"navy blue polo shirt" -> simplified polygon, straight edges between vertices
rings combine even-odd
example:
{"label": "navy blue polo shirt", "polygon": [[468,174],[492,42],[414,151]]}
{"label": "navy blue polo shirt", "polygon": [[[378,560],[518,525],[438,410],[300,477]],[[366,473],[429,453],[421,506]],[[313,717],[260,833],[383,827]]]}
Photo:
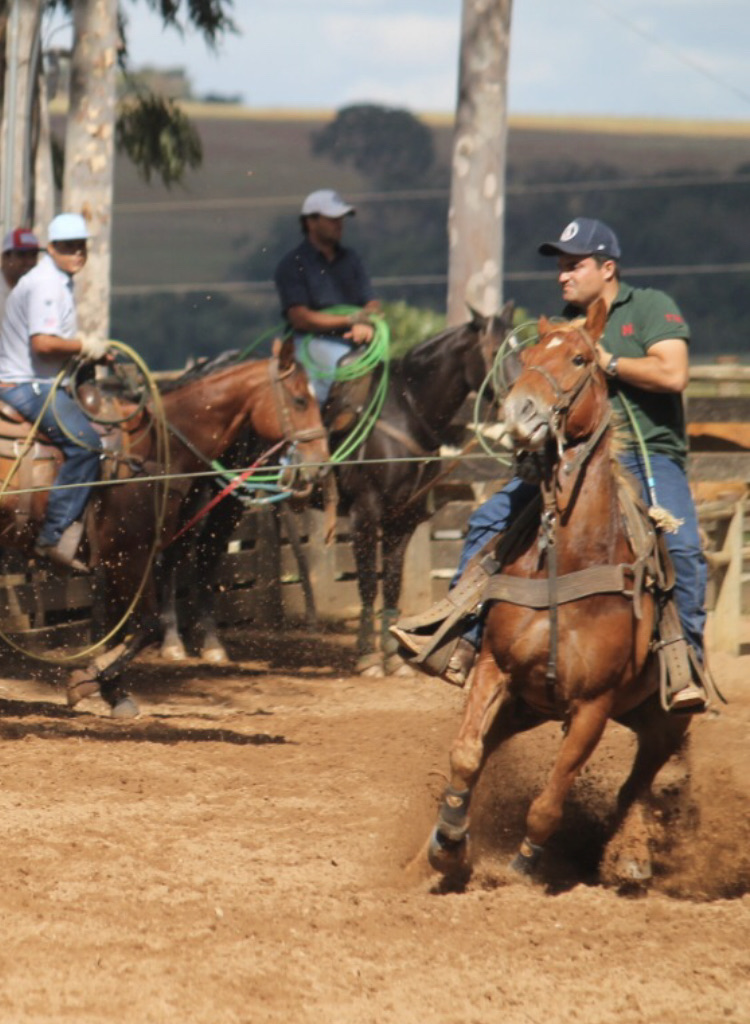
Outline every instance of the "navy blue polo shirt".
{"label": "navy blue polo shirt", "polygon": [[331,262],[306,238],[298,247],[289,253],[280,261],[274,276],[283,314],[292,306],[303,306],[316,311],[339,305],[364,306],[375,298],[370,280],[358,255],[353,250],[340,246]]}

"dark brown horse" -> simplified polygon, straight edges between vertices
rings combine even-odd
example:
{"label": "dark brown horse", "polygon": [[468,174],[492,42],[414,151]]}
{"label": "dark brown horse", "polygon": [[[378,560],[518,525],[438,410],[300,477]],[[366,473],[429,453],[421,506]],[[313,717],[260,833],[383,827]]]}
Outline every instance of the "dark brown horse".
{"label": "dark brown horse", "polygon": [[[639,742],[631,773],[619,792],[617,818],[631,843],[627,862],[617,868],[625,877],[647,876],[650,862],[642,831],[643,798],[659,770],[682,744],[689,720],[662,710],[656,656],[651,649],[656,601],[647,589],[641,596],[639,614],[627,584],[619,591],[593,593],[552,605],[553,601],[511,603],[499,597],[488,609],[483,645],[458,735],[450,750],[450,780],[428,848],[431,865],[446,874],[464,874],[469,870],[468,837],[470,796],[489,754],[510,736],[556,718],[564,722],[564,736],[546,786],[530,805],[525,838],[512,867],[530,873],[548,839],[561,823],[565,797],[597,745],[610,718],[633,729]],[[568,575],[592,567],[630,567],[635,560],[618,505],[618,473],[613,460],[606,381],[596,362],[594,345],[605,327],[605,304],[597,303],[585,320],[562,325],[540,320],[538,343],[522,352],[522,369],[504,404],[505,427],[517,450],[539,453],[542,466],[541,516],[508,552],[499,578],[510,590],[540,580],[539,589],[549,595],[551,576],[561,584],[576,579]]]}
{"label": "dark brown horse", "polygon": [[[389,627],[397,620],[405,551],[415,528],[428,517],[426,492],[440,470],[439,461],[420,461],[438,455],[440,447],[448,438],[449,426],[468,395],[480,387],[504,338],[512,326],[513,303],[507,303],[500,315],[487,318],[474,313],[470,322],[446,330],[414,347],[402,360],[391,363],[388,392],[378,423],[351,459],[336,471],[342,508],[350,517],[361,606],[358,650],[362,667],[379,674],[403,665]],[[374,610],[378,586],[376,563],[378,538],[382,557],[382,617],[380,657],[374,657],[376,646]]]}
{"label": "dark brown horse", "polygon": [[[128,481],[97,488],[89,509],[88,532],[92,565],[101,572],[108,625],[124,614],[146,579],[125,643],[115,650],[114,660],[107,655],[74,672],[67,699],[72,707],[80,697],[99,689],[117,716],[132,716],[135,706],[116,681],[124,666],[145,642],[156,636],[156,596],[149,561],[155,548],[168,545],[179,521],[180,510],[191,487],[191,475],[206,470],[206,462],[220,457],[246,427],[270,443],[285,440],[296,443],[303,461],[311,465],[311,481],[329,456],[317,405],[304,372],[294,361],[292,345],[287,343],[270,359],[240,363],[191,381],[161,397],[166,431],[161,431],[163,446],[159,449],[159,420],[150,406],[141,414],[127,420],[128,406],[123,406],[122,448],[110,455],[111,478]],[[0,480],[14,472],[0,506],[0,527],[4,544],[29,554],[46,506],[46,493],[12,494],[11,489],[30,483],[37,487],[50,486],[61,456],[56,449],[46,447],[35,461],[33,448],[18,467],[11,456],[0,455]],[[159,503],[164,485],[158,478],[168,468],[171,477],[164,507]]]}

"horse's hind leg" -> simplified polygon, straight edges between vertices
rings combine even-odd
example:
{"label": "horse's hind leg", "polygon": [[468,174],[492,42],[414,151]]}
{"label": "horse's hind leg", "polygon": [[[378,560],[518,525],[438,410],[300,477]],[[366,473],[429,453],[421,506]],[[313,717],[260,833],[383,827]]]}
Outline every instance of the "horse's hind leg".
{"label": "horse's hind leg", "polygon": [[404,558],[407,546],[411,536],[411,532],[402,528],[396,529],[386,525],[383,529],[382,548],[382,581],[383,603],[381,630],[381,648],[385,661],[386,672],[405,671],[411,676],[415,672],[398,654],[398,641],[390,632],[390,626],[396,622],[399,616],[398,606],[401,593]]}
{"label": "horse's hind leg", "polygon": [[639,885],[648,881],[652,875],[650,836],[652,829],[648,800],[654,779],[670,758],[682,749],[690,722],[689,717],[667,713],[662,708],[657,694],[621,721],[636,732],[638,745],[631,771],[618,795],[615,827],[602,861],[600,875],[606,883],[614,885]]}
{"label": "horse's hind leg", "polygon": [[357,579],[361,605],[360,620],[357,641],[357,651],[358,657],[357,670],[368,675],[383,675],[382,658],[375,653],[374,607],[377,591],[376,553],[377,549],[377,524],[370,516],[355,507],[351,514],[354,553],[357,572]]}

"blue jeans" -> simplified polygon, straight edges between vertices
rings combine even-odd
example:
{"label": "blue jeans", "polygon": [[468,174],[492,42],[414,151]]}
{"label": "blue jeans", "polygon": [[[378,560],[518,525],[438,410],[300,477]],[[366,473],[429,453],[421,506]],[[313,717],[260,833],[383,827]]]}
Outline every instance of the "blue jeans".
{"label": "blue jeans", "polygon": [[[707,580],[707,568],[700,544],[697,516],[685,472],[676,462],[664,455],[650,455],[656,495],[659,504],[684,522],[675,533],[665,533],[664,538],[675,568],[674,596],[683,631],[702,662],[703,658],[703,638],[706,616],[704,604]],[[537,487],[514,477],[501,491],[493,495],[471,515],[458,569],[451,585],[455,585],[469,560],[494,535],[504,531],[538,491]],[[628,452],[620,456],[621,463],[633,474],[640,484],[644,501],[650,503],[642,460],[637,454]],[[478,647],[481,643],[482,621],[480,617],[471,621],[463,635]]]}
{"label": "blue jeans", "polygon": [[[334,370],[339,360],[353,349],[353,344],[341,339],[324,336],[316,337],[308,337],[303,347],[304,336],[296,335],[295,340],[295,351],[299,361],[302,350],[307,354],[307,363],[312,363],[312,367],[307,371],[311,384],[321,409],[325,403],[329,395],[333,381]],[[316,373],[316,367],[320,369],[320,374]]]}
{"label": "blue jeans", "polygon": [[[49,494],[45,521],[39,533],[39,542],[55,545],[66,527],[81,517],[90,494],[91,487],[64,487],[69,484],[91,483],[99,479],[101,447],[100,437],[90,421],[65,391],[58,389],[40,421],[39,428],[63,452],[64,460]],[[52,382],[46,383],[25,383],[2,390],[2,398],[25,416],[30,422],[35,422],[52,387]]]}

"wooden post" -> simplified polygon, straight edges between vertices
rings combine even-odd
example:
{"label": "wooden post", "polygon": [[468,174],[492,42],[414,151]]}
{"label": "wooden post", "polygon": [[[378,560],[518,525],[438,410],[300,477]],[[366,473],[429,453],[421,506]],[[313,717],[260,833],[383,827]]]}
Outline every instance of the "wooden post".
{"label": "wooden post", "polygon": [[407,615],[421,612],[432,604],[432,582],[431,571],[432,567],[431,548],[431,523],[427,521],[419,525],[409,541],[405,555],[400,606],[401,613]]}
{"label": "wooden post", "polygon": [[448,225],[449,249],[447,319],[450,325],[466,321],[468,303],[484,316],[499,312],[502,301],[506,145],[507,133],[507,78],[512,0],[463,0],[458,97],[453,152],[451,193]]}
{"label": "wooden post", "polygon": [[715,572],[716,598],[711,618],[711,648],[738,657],[740,650],[742,565],[743,561],[743,501],[736,503],[728,523],[722,546],[717,552],[708,552],[706,556],[709,566]]}

